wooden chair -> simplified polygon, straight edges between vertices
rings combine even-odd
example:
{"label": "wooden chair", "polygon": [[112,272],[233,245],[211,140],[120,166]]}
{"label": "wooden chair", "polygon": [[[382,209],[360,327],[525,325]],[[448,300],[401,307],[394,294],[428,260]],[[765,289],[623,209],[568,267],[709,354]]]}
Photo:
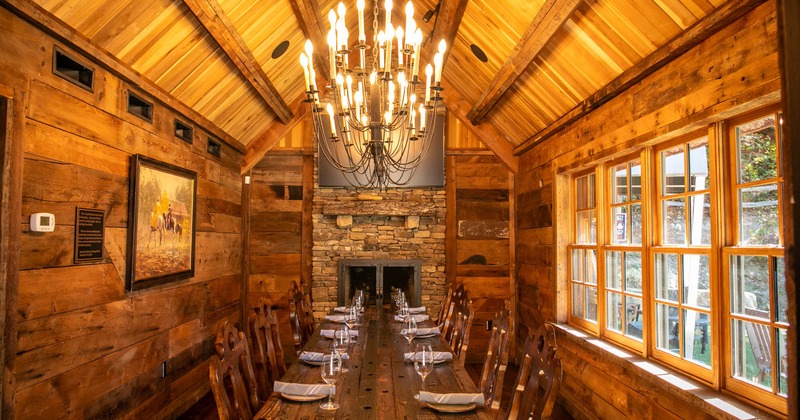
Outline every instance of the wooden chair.
{"label": "wooden chair", "polygon": [[440,310],[436,319],[436,323],[439,327],[443,326],[445,317],[448,313],[453,296],[454,291],[451,287],[447,287],[447,290],[443,301]]}
{"label": "wooden chair", "polygon": [[262,300],[250,315],[249,321],[250,333],[251,352],[259,399],[264,403],[272,392],[274,382],[279,379],[285,374],[286,368],[282,349],[278,350],[281,346],[280,340],[277,329],[277,319],[270,306],[267,302]]}
{"label": "wooden chair", "polygon": [[250,355],[247,340],[244,334],[236,329],[230,322],[226,321],[219,327],[215,344],[217,355],[212,355],[209,371],[210,381],[220,419],[224,420],[233,419],[252,419],[260,404],[257,393],[255,376],[250,360]]}
{"label": "wooden chair", "polygon": [[462,284],[453,292],[452,297],[445,316],[440,328],[442,332],[441,335],[447,342],[451,344],[457,316],[457,312],[456,307],[463,302],[465,291],[463,284]]}
{"label": "wooden chair", "polygon": [[487,353],[485,358],[480,381],[479,386],[480,391],[484,394],[486,404],[492,411],[493,417],[498,418],[500,415],[500,403],[504,377],[508,360],[508,340],[510,333],[510,314],[508,310],[504,308],[497,314],[496,318],[493,322],[491,335]]}
{"label": "wooden chair", "polygon": [[550,417],[558,392],[562,375],[560,360],[554,356],[557,350],[555,334],[555,330],[552,325],[544,324],[535,332],[527,337],[524,348],[524,354],[511,403],[508,419],[541,419]]}
{"label": "wooden chair", "polygon": [[474,309],[471,300],[468,299],[465,293],[461,302],[456,307],[457,314],[452,339],[450,343],[451,349],[456,357],[463,363],[465,362],[472,323],[474,319]]}
{"label": "wooden chair", "polygon": [[300,354],[305,343],[305,338],[303,332],[302,322],[303,312],[300,308],[301,304],[297,302],[298,290],[297,282],[292,281],[290,285],[289,294],[289,301],[288,303],[290,315],[290,323],[293,335],[293,343],[297,354]]}

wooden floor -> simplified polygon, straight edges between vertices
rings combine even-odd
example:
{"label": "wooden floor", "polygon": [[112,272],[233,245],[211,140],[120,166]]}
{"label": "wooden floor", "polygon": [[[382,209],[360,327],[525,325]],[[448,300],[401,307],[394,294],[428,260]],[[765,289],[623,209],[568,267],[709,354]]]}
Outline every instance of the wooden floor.
{"label": "wooden floor", "polygon": [[[205,420],[218,419],[213,393],[209,392],[177,419],[179,420]],[[507,412],[507,407],[514,388],[514,384],[518,371],[518,367],[514,364],[509,363],[506,372],[501,396],[501,400],[503,407]],[[479,383],[482,368],[482,364],[468,364],[465,368],[475,384]],[[558,419],[570,420],[573,418],[557,403],[551,418]]]}

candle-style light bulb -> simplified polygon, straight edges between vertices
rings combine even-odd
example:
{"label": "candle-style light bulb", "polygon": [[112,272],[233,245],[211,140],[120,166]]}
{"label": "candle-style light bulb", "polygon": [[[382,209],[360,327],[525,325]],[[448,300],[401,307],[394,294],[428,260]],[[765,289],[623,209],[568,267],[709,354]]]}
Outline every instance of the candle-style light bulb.
{"label": "candle-style light bulb", "polygon": [[305,88],[308,91],[310,91],[310,74],[308,68],[309,61],[308,58],[305,53],[300,53],[300,63],[302,67],[304,72]]}
{"label": "candle-style light bulb", "polygon": [[420,132],[425,131],[426,125],[426,109],[424,105],[425,104],[421,104],[419,108],[420,116]]}
{"label": "candle-style light bulb", "polygon": [[332,9],[331,9],[328,14],[328,20],[330,24],[331,29],[334,30],[336,29],[336,25],[337,19],[336,12]]}
{"label": "candle-style light bulb", "polygon": [[443,55],[445,55],[444,54],[446,50],[446,42],[443,38],[438,45],[438,52]]}
{"label": "candle-style light bulb", "polygon": [[329,54],[330,76],[330,80],[334,80],[336,72],[336,33],[335,29],[331,29],[328,33],[327,39],[329,47]]}
{"label": "candle-style light bulb", "polygon": [[429,103],[430,102],[430,98],[431,76],[432,78],[433,70],[431,64],[427,64],[425,72],[426,73],[425,98],[425,103]]}
{"label": "candle-style light bulb", "polygon": [[339,18],[344,18],[346,11],[346,9],[343,1],[340,1],[337,7],[337,10]]}
{"label": "candle-style light bulb", "polygon": [[435,78],[434,80],[437,86],[439,85],[441,81],[442,65],[442,54],[437,52],[434,57]]}
{"label": "candle-style light bulb", "polygon": [[404,32],[402,27],[398,27],[396,31],[397,42],[398,60],[398,67],[403,67],[403,61]]}
{"label": "candle-style light bulb", "polygon": [[385,8],[385,25],[386,31],[388,34],[388,29],[391,25],[391,12],[393,5],[393,4],[392,0],[385,0],[384,6]]}
{"label": "candle-style light bulb", "polygon": [[394,37],[394,29],[390,24],[387,28],[386,37],[386,63],[385,71],[390,73],[392,66],[392,58],[391,60],[392,45]]}
{"label": "candle-style light bulb", "polygon": [[384,31],[379,31],[377,38],[379,46],[379,69],[384,72],[385,62],[385,54],[384,50],[385,44],[385,39],[386,39]]}
{"label": "candle-style light bulb", "polygon": [[[405,9],[406,17],[406,32],[410,38],[415,32],[415,22],[413,18],[414,12],[414,6],[410,0],[406,5]],[[411,44],[414,42],[412,38],[406,40],[406,44]]]}
{"label": "candle-style light bulb", "polygon": [[336,137],[336,131],[334,115],[333,107],[331,103],[326,104],[326,110],[329,116],[330,122],[331,137]]}
{"label": "candle-style light bulb", "polygon": [[418,75],[419,71],[419,59],[420,51],[422,40],[422,32],[420,28],[417,28],[415,32],[414,43],[414,59],[413,63],[414,63],[412,74],[412,78]]}
{"label": "candle-style light bulb", "polygon": [[358,0],[357,3],[358,16],[359,28],[359,38],[358,36],[359,43],[365,43],[366,41],[364,23],[364,16],[365,0]]}

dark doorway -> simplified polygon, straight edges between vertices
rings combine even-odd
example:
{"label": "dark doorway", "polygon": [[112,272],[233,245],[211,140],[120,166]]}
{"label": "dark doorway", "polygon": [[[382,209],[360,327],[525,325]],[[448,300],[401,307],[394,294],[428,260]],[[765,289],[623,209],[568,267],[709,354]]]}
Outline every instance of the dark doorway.
{"label": "dark doorway", "polygon": [[387,305],[391,303],[391,292],[393,288],[398,288],[404,291],[410,304],[414,306],[420,306],[421,298],[421,260],[339,260],[338,303],[341,306],[347,305],[351,300],[357,288],[365,291],[365,299],[368,305]]}

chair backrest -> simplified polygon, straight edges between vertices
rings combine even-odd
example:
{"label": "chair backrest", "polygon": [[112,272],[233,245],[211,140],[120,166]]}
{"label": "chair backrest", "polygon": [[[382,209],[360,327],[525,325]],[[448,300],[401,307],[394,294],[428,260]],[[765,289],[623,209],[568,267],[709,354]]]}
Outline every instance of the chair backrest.
{"label": "chair backrest", "polygon": [[308,341],[315,331],[316,327],[313,315],[312,306],[310,295],[307,291],[304,282],[301,280],[300,284],[295,291],[296,294],[294,298],[299,316],[300,315],[299,319],[304,343]]}
{"label": "chair backrest", "polygon": [[262,300],[250,315],[249,321],[251,352],[259,399],[263,402],[267,400],[273,389],[274,382],[282,377],[286,370],[282,350],[280,350],[280,359],[278,359],[279,336],[276,338],[277,323],[275,315],[267,302]]}
{"label": "chair backrest", "polygon": [[554,357],[557,349],[555,331],[552,325],[544,324],[534,333],[529,333],[525,343],[523,357],[516,383],[516,388],[510,405],[509,419],[541,419],[550,417],[557,395],[560,384],[562,373],[560,360]]}
{"label": "chair backrest", "polygon": [[233,419],[252,419],[260,404],[257,393],[255,375],[251,364],[247,340],[244,334],[236,329],[230,322],[225,321],[218,330],[215,346],[217,354],[212,356],[209,372],[211,386],[215,399],[220,419],[224,420]]}
{"label": "chair backrest", "polygon": [[451,349],[456,357],[463,363],[466,358],[466,354],[469,343],[469,339],[472,323],[474,319],[474,308],[465,291],[455,305],[456,319],[454,326],[452,338],[450,343]]}
{"label": "chair backrest", "polygon": [[511,329],[510,312],[504,308],[498,312],[492,326],[492,331],[479,385],[479,389],[483,393],[487,405],[492,411],[494,417],[497,417],[500,410],[500,404],[503,381],[508,360],[508,340]]}
{"label": "chair backrest", "polygon": [[290,284],[289,295],[289,301],[288,303],[290,315],[290,320],[293,336],[293,342],[297,355],[301,352],[305,342],[302,324],[303,311],[300,309],[302,304],[296,300],[299,293],[297,283],[293,280]]}
{"label": "chair backrest", "polygon": [[[771,344],[769,326],[762,324],[750,322],[743,322],[746,331],[756,364],[759,368],[758,381],[762,381],[764,377],[770,375],[772,370],[772,363]],[[746,315],[762,318],[769,319],[769,312],[753,308],[745,307],[744,311]]]}
{"label": "chair backrest", "polygon": [[460,284],[453,293],[443,322],[441,325],[442,336],[448,343],[452,345],[452,341],[457,315],[456,307],[461,303],[463,303],[463,299],[465,294],[465,290],[463,284]]}
{"label": "chair backrest", "polygon": [[450,308],[450,304],[452,300],[454,291],[451,287],[446,287],[446,293],[441,305],[440,310],[437,317],[436,322],[440,327],[444,324],[444,319],[448,312]]}

